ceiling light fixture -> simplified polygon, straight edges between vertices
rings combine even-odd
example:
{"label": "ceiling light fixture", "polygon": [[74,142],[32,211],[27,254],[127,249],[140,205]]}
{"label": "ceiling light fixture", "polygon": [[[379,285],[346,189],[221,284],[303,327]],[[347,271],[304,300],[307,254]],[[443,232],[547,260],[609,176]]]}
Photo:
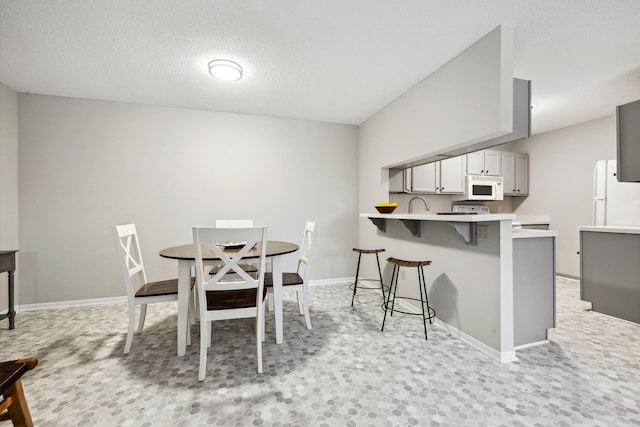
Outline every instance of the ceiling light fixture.
{"label": "ceiling light fixture", "polygon": [[243,74],[243,70],[241,66],[233,61],[221,59],[216,59],[209,62],[208,66],[210,75],[215,78],[220,80],[231,81],[235,81],[240,79]]}

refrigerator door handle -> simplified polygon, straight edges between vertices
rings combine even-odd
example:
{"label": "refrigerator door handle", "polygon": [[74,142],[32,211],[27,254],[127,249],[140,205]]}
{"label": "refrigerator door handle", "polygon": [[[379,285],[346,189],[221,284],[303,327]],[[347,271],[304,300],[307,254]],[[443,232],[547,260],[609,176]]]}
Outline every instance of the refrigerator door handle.
{"label": "refrigerator door handle", "polygon": [[607,216],[607,199],[594,199],[593,203],[592,226],[604,226],[608,225]]}

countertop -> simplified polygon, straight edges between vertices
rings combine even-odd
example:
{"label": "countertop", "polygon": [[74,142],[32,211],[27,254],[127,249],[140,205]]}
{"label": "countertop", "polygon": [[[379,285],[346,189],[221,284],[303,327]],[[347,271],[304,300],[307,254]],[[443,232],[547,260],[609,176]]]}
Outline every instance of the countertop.
{"label": "countertop", "polygon": [[494,221],[509,220],[513,221],[515,218],[515,214],[508,214],[504,213],[498,214],[465,214],[461,215],[457,214],[443,214],[439,215],[434,213],[430,214],[391,214],[369,213],[361,213],[359,216],[369,218],[405,220],[426,221],[460,222],[481,222]]}
{"label": "countertop", "polygon": [[558,231],[552,230],[523,229],[512,229],[512,235],[513,239],[533,238],[550,237],[558,237]]}
{"label": "countertop", "polygon": [[582,226],[577,228],[580,231],[601,232],[612,233],[635,234],[640,234],[640,226]]}
{"label": "countertop", "polygon": [[516,214],[515,221],[523,225],[535,225],[550,224],[550,217],[547,215]]}

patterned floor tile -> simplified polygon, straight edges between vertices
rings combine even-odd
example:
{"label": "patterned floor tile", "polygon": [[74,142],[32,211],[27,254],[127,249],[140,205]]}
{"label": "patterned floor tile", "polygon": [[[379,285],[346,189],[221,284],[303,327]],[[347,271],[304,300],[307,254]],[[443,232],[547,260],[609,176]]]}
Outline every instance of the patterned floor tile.
{"label": "patterned floor tile", "polygon": [[579,300],[579,283],[573,279],[557,278],[557,327],[549,332],[550,343],[519,350],[517,362],[501,364],[434,325],[429,328],[429,341],[425,341],[419,317],[394,317],[380,333],[382,317],[379,294],[372,291],[359,293],[353,308],[348,283],[311,287],[310,298],[313,330],[307,330],[291,296],[285,302],[285,343],[276,346],[272,318],[267,319],[267,340],[264,345],[264,374],[256,374],[253,326],[250,320],[215,322],[206,380],[198,383],[199,338],[196,333],[185,357],[176,357],[176,303],[150,305],[144,332],[135,336],[130,355],[122,355],[127,323],[127,306],[122,304],[56,309],[19,313],[16,330],[0,330],[0,360],[35,356],[41,364],[25,376],[24,385],[36,426],[507,426],[640,426],[640,326],[589,311],[589,304]]}

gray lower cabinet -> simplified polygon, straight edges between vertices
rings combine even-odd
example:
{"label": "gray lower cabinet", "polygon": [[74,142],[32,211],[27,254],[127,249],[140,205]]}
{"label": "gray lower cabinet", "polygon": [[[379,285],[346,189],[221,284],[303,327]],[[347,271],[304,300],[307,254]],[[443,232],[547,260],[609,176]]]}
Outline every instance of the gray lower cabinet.
{"label": "gray lower cabinet", "polygon": [[593,311],[602,313],[630,321],[640,323],[640,234],[612,232],[580,231],[580,298],[585,301],[591,302]]}
{"label": "gray lower cabinet", "polygon": [[555,237],[538,237],[536,238],[519,238],[513,240],[514,308],[514,346],[521,346],[547,340],[547,329],[555,327]]}

